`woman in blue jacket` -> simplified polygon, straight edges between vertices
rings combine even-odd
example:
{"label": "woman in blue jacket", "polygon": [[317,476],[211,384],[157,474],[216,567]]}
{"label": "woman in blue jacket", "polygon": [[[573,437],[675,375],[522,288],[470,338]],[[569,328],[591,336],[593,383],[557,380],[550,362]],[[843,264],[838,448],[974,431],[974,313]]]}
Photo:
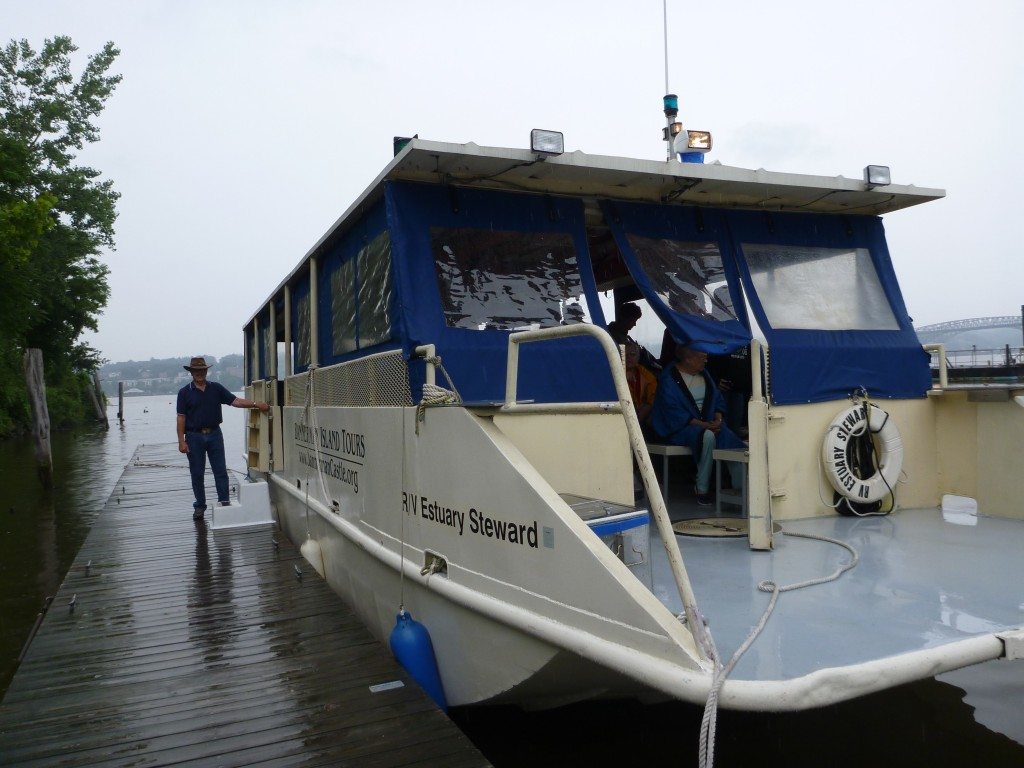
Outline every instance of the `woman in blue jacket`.
{"label": "woman in blue jacket", "polygon": [[[744,449],[746,444],[725,425],[726,406],[723,397],[706,370],[707,354],[688,345],[680,345],[675,350],[676,364],[667,366],[660,376],[651,421],[655,431],[666,443],[690,447],[697,465],[696,491],[698,504],[705,506],[712,504],[709,489],[713,457],[712,452],[716,449]],[[730,467],[730,475],[734,484],[739,481],[740,473],[734,473]]]}

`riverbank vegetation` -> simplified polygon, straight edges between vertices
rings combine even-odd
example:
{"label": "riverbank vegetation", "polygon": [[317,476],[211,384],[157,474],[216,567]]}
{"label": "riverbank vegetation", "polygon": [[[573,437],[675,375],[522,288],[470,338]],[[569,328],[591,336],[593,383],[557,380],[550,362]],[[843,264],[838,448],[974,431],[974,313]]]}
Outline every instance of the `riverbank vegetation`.
{"label": "riverbank vegetation", "polygon": [[108,271],[99,258],[103,249],[113,248],[117,193],[100,171],[77,163],[77,154],[85,145],[99,140],[99,130],[95,121],[122,76],[107,74],[119,52],[111,42],[86,60],[76,76],[73,59],[77,48],[67,36],[47,39],[38,52],[26,40],[12,41],[0,49],[0,437],[25,430],[31,422],[21,361],[26,347],[43,350],[50,421],[57,428],[93,418],[88,396],[91,372],[100,364],[100,353],[79,339],[85,329],[96,330],[96,321],[109,296]]}

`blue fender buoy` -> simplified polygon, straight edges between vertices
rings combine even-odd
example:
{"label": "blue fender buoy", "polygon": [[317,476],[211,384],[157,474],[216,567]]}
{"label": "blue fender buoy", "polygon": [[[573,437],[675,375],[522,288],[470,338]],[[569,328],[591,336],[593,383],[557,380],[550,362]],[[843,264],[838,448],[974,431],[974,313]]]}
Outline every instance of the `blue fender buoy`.
{"label": "blue fender buoy", "polygon": [[400,610],[396,618],[396,624],[390,635],[389,642],[392,653],[403,667],[443,711],[447,712],[447,705],[429,633],[424,625],[414,620],[410,613]]}

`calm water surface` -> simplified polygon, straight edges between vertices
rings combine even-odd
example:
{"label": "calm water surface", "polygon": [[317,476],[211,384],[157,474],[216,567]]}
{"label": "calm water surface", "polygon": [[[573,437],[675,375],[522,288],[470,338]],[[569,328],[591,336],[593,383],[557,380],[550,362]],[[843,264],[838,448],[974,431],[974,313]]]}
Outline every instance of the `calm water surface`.
{"label": "calm water surface", "polygon": [[[1024,662],[989,663],[838,705],[800,714],[764,715],[723,712],[719,716],[716,764],[720,766],[914,766],[1024,766]],[[30,443],[20,440],[0,441],[0,641],[0,694],[16,670],[16,659],[46,597],[53,595],[137,445],[174,442],[174,395],[126,399],[126,423],[122,429],[115,425],[116,406],[109,409],[112,427],[109,432],[90,430],[54,435],[53,448],[57,486],[53,494],[43,493],[35,479]],[[498,768],[517,766],[651,766],[696,764],[700,708],[677,703],[649,706],[628,702],[578,705],[545,712],[524,712],[513,707],[475,708],[453,711],[453,718]],[[224,408],[224,428],[229,466],[242,471],[243,410]]]}

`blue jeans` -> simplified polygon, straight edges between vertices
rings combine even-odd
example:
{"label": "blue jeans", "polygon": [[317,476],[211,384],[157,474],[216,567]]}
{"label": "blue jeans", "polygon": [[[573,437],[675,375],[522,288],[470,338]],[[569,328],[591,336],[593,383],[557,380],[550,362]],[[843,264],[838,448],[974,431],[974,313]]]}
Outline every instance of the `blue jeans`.
{"label": "blue jeans", "polygon": [[[697,464],[696,491],[703,495],[709,493],[711,474],[713,463],[713,452],[716,446],[716,437],[710,430],[705,430],[702,435],[700,455],[694,457]],[[738,488],[742,479],[742,470],[741,465],[733,466],[735,462],[727,461],[722,461],[734,488]]]}
{"label": "blue jeans", "polygon": [[218,501],[229,502],[229,488],[223,434],[218,427],[215,431],[205,434],[198,432],[186,432],[185,439],[189,449],[187,454],[193,490],[195,498],[194,509],[206,509],[206,496],[204,479],[207,454],[209,456],[210,464],[214,477]]}

